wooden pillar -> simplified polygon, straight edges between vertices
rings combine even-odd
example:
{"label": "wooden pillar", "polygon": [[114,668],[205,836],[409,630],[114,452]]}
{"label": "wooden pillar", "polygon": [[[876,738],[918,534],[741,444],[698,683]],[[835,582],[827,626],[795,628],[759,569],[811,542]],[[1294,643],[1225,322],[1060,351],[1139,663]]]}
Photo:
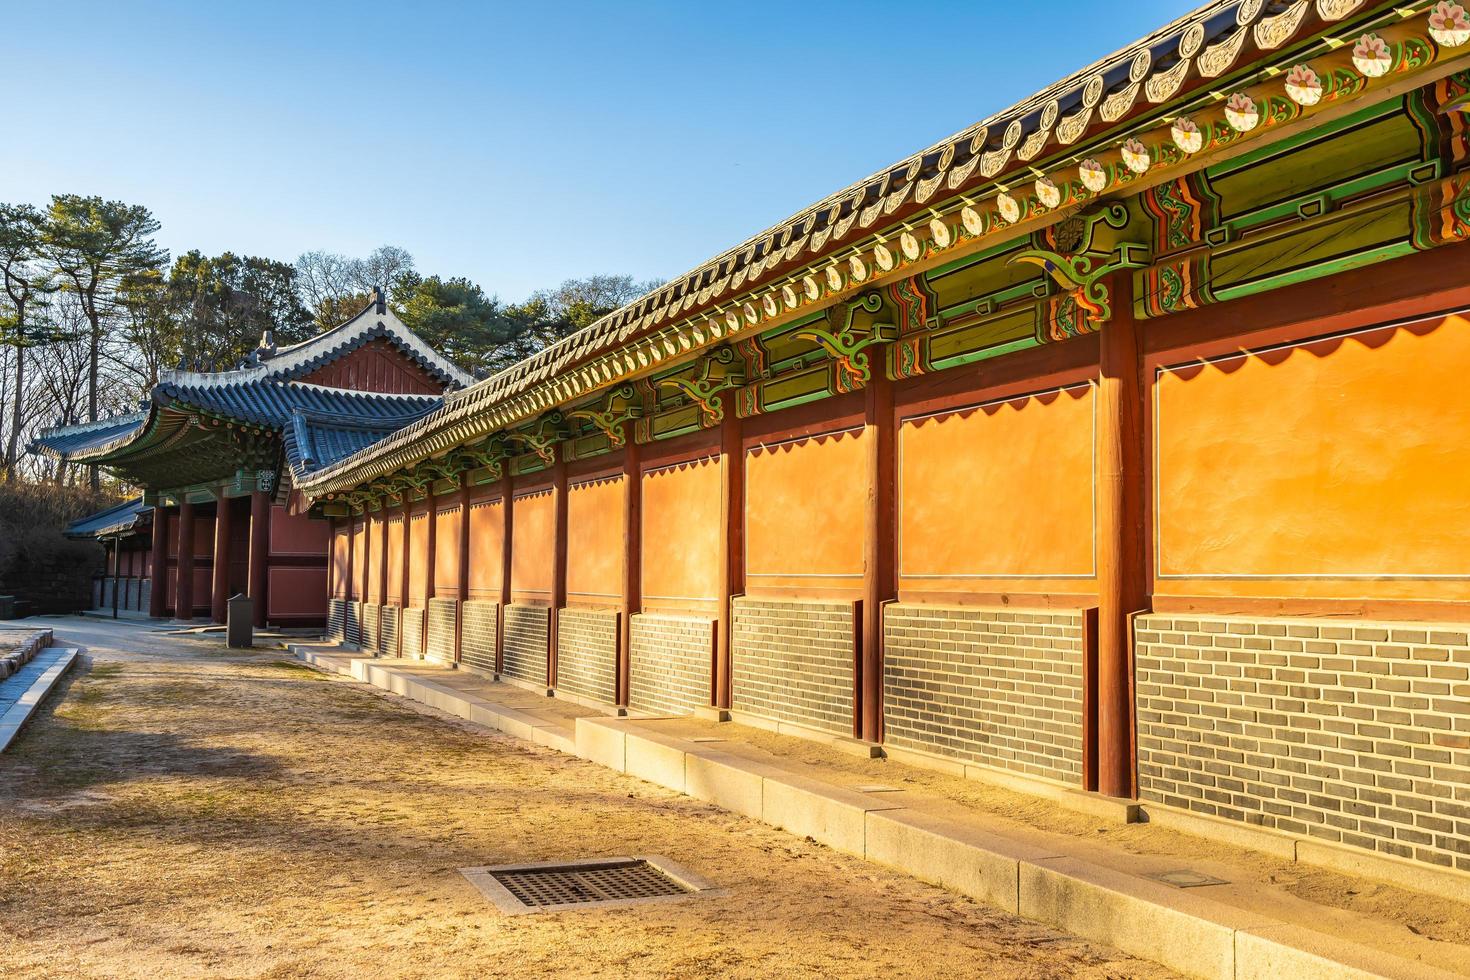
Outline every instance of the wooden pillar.
{"label": "wooden pillar", "polygon": [[623,538],[624,558],[622,581],[623,600],[616,662],[615,703],[622,706],[629,705],[630,690],[631,618],[641,611],[641,447],[634,438],[633,424],[625,425],[625,444],[623,466],[624,490]]}
{"label": "wooden pillar", "polygon": [[875,743],[882,740],[883,646],[883,606],[897,596],[894,563],[895,525],[894,482],[894,409],[892,383],[879,366],[865,390],[864,442],[867,459],[867,492],[865,522],[864,567],[859,666],[853,735]]}
{"label": "wooden pillar", "polygon": [[465,604],[469,599],[470,515],[470,495],[471,491],[468,473],[461,473],[461,486],[459,494],[460,508],[460,516],[458,540],[458,581],[454,657],[456,663],[460,662],[462,647],[462,639]]}
{"label": "wooden pillar", "polygon": [[250,529],[248,553],[248,594],[252,601],[254,627],[263,628],[267,625],[269,528],[271,513],[271,502],[267,491],[257,490],[251,493]]}
{"label": "wooden pillar", "polygon": [[181,500],[179,508],[178,557],[175,597],[175,620],[190,621],[193,615],[194,525],[194,506],[186,497]]}
{"label": "wooden pillar", "polygon": [[514,479],[510,472],[510,461],[506,460],[502,463],[505,468],[502,483],[502,538],[503,544],[500,601],[498,605],[495,659],[497,674],[503,670],[504,637],[507,608],[513,600],[512,583],[513,553]]}
{"label": "wooden pillar", "polygon": [[551,499],[556,510],[556,543],[551,550],[551,623],[547,633],[547,688],[556,688],[556,674],[557,634],[559,614],[566,602],[566,463],[558,447],[556,463],[551,464]]}
{"label": "wooden pillar", "polygon": [[121,536],[113,537],[113,546],[112,550],[113,556],[112,618],[118,618],[119,600],[118,596],[121,577],[120,569],[121,549],[122,540]]}
{"label": "wooden pillar", "polygon": [[714,669],[712,673],[714,706],[725,709],[731,708],[733,695],[732,672],[732,599],[744,593],[744,472],[743,423],[733,412],[728,410],[721,424],[721,472],[722,476],[721,517],[724,532],[721,546],[719,592],[721,598],[717,615]]}
{"label": "wooden pillar", "polygon": [[[408,608],[410,604],[410,584],[409,580],[410,568],[411,537],[410,533],[412,512],[411,491],[404,490],[402,500],[403,519],[402,542],[400,559],[401,571],[400,601],[399,606],[400,610]],[[401,614],[399,624],[399,635],[401,640],[403,626]]]}
{"label": "wooden pillar", "polygon": [[231,501],[221,493],[217,495],[211,590],[211,618],[214,623],[226,622],[229,579],[229,553],[232,524]]}
{"label": "wooden pillar", "polygon": [[1099,379],[1098,458],[1098,553],[1097,726],[1098,792],[1110,796],[1131,798],[1134,794],[1131,615],[1143,609],[1147,603],[1144,549],[1144,385],[1138,328],[1132,316],[1131,274],[1125,270],[1113,279],[1113,318],[1102,327]]}
{"label": "wooden pillar", "polygon": [[380,560],[378,597],[380,605],[386,605],[388,600],[387,589],[389,571],[388,566],[388,528],[389,522],[388,505],[385,497],[381,509],[380,532]]}
{"label": "wooden pillar", "polygon": [[354,599],[355,573],[355,559],[355,518],[349,505],[346,520],[347,557],[345,572],[346,577],[344,594],[346,602],[350,604]]}
{"label": "wooden pillar", "polygon": [[[425,609],[427,610],[429,601],[435,597],[436,581],[437,521],[438,503],[431,484],[426,498],[427,506],[426,567],[425,600]],[[425,615],[427,627],[427,611]]]}
{"label": "wooden pillar", "polygon": [[362,580],[362,592],[358,599],[363,603],[367,603],[370,592],[369,572],[371,567],[372,544],[371,527],[371,514],[365,504],[363,512],[364,532],[364,543],[361,560],[363,569]]}
{"label": "wooden pillar", "polygon": [[148,613],[151,618],[163,618],[166,614],[167,566],[167,536],[168,508],[156,503],[153,509],[153,518],[151,552],[150,599]]}

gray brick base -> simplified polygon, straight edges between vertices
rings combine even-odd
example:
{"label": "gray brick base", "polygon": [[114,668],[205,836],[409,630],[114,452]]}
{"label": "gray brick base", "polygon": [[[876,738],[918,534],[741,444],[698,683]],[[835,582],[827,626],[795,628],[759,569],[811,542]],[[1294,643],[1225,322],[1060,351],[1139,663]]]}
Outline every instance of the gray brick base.
{"label": "gray brick base", "polygon": [[1470,872],[1470,626],[1434,627],[1339,621],[1153,615],[1135,622],[1140,796],[1148,800]]}
{"label": "gray brick base", "polygon": [[570,608],[558,610],[558,626],[557,689],[582,698],[609,705],[615,702],[615,679],[620,615],[617,611]]}
{"label": "gray brick base", "polygon": [[344,639],[347,604],[346,599],[332,598],[329,602],[327,621],[326,638],[340,641]]}
{"label": "gray brick base", "polygon": [[400,617],[401,643],[401,656],[408,658],[421,658],[424,654],[424,631],[425,609],[421,607],[409,607],[401,610]]}
{"label": "gray brick base", "polygon": [[455,651],[455,638],[458,610],[458,599],[434,597],[428,600],[426,656],[448,663],[453,663]]}
{"label": "gray brick base", "polygon": [[343,637],[346,643],[357,645],[361,645],[361,624],[362,604],[354,601],[348,601],[345,606]]}
{"label": "gray brick base", "polygon": [[361,622],[361,632],[362,636],[361,645],[363,650],[377,652],[380,648],[381,624],[381,616],[382,606],[378,604],[364,604]]}
{"label": "gray brick base", "polygon": [[714,648],[715,619],[657,614],[639,614],[632,617],[630,634],[630,707],[637,711],[665,714],[683,714],[711,704],[711,676]]}
{"label": "gray brick base", "polygon": [[855,636],[854,603],[739,598],[733,600],[733,708],[763,717],[796,723],[843,735],[852,735]]}
{"label": "gray brick base", "polygon": [[499,604],[495,602],[469,600],[464,603],[461,643],[461,662],[485,671],[494,672],[496,668],[496,639]]}
{"label": "gray brick base", "polygon": [[547,655],[549,647],[549,607],[512,604],[505,608],[503,650],[503,674],[541,685],[547,684]]}
{"label": "gray brick base", "polygon": [[1082,753],[1083,625],[1081,613],[894,604],[885,609],[884,692],[885,743],[1077,784],[1081,783]]}
{"label": "gray brick base", "polygon": [[401,609],[397,605],[386,605],[382,606],[380,628],[380,650],[385,656],[394,657],[398,656],[399,650],[399,630],[401,618]]}

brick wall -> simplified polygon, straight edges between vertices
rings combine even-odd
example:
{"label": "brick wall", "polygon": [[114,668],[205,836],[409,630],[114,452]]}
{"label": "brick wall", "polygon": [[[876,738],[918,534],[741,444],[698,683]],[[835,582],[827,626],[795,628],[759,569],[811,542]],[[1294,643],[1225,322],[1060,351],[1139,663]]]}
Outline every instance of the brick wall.
{"label": "brick wall", "polygon": [[401,615],[401,611],[398,606],[385,604],[381,610],[380,633],[380,650],[385,656],[394,657],[399,656],[399,630]]}
{"label": "brick wall", "polygon": [[344,615],[343,637],[346,643],[361,645],[361,625],[362,603],[350,601],[345,604]]}
{"label": "brick wall", "polygon": [[844,735],[852,734],[855,638],[854,603],[738,598],[733,601],[732,659],[733,663],[733,708],[763,717],[796,723]]}
{"label": "brick wall", "polygon": [[630,633],[630,707],[638,711],[662,714],[683,714],[711,704],[711,681],[715,620],[711,618],[685,617],[659,614],[639,614],[632,617]]}
{"label": "brick wall", "polygon": [[469,600],[464,603],[461,643],[461,659],[463,663],[486,671],[494,672],[496,668],[496,638],[499,603],[495,602]]}
{"label": "brick wall", "polygon": [[1465,626],[1443,628],[1354,622],[1154,615],[1135,622],[1140,796],[1144,799],[1440,865],[1470,871],[1470,640]]}
{"label": "brick wall", "polygon": [[558,611],[558,650],[557,689],[598,703],[611,704],[615,703],[615,679],[620,615],[617,611],[573,608],[564,608]]}
{"label": "brick wall", "polygon": [[421,658],[424,654],[424,631],[425,609],[421,607],[405,607],[400,611],[399,624],[401,635],[401,656],[408,658]]}
{"label": "brick wall", "polygon": [[434,597],[428,600],[426,656],[453,664],[455,652],[455,638],[458,610],[458,599]]}
{"label": "brick wall", "polygon": [[382,606],[378,604],[364,604],[361,621],[362,648],[367,651],[378,651],[380,647],[380,635]]}
{"label": "brick wall", "polygon": [[505,635],[502,642],[504,674],[538,684],[547,684],[546,666],[549,638],[549,607],[512,604],[505,608],[504,625]]}
{"label": "brick wall", "polygon": [[151,602],[151,579],[143,579],[137,592],[139,597],[133,608],[138,611],[145,612],[149,610]]}
{"label": "brick wall", "polygon": [[327,638],[337,640],[342,640],[345,634],[345,626],[347,602],[343,599],[333,598],[329,600],[326,634]]}
{"label": "brick wall", "polygon": [[885,609],[884,738],[887,743],[1076,784],[1081,782],[1082,754],[1083,631],[1082,613],[894,604]]}

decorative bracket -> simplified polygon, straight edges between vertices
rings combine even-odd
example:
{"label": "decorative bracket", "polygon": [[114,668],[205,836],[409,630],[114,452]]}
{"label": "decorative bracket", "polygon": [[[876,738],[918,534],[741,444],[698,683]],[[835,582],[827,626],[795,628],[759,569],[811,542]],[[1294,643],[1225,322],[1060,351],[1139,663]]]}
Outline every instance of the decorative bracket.
{"label": "decorative bracket", "polygon": [[1148,267],[1151,258],[1149,249],[1143,245],[1122,242],[1103,262],[1102,257],[1088,254],[1065,256],[1053,251],[1038,249],[1025,250],[1012,256],[1006,264],[1025,262],[1039,266],[1064,290],[1089,319],[1100,322],[1110,319],[1112,314],[1109,290],[1104,280],[1110,274],[1119,270]]}
{"label": "decorative bracket", "polygon": [[632,384],[627,384],[619,387],[608,395],[600,410],[589,407],[568,412],[570,418],[588,420],[608,438],[610,445],[614,448],[622,447],[626,441],[624,424],[642,417],[644,408]]}
{"label": "decorative bracket", "polygon": [[701,409],[701,424],[707,428],[719,424],[724,417],[722,392],[744,386],[745,380],[744,362],[729,345],[721,345],[700,359],[694,379],[671,377],[658,381],[658,386],[674,388],[692,400]]}
{"label": "decorative bracket", "polygon": [[892,342],[899,337],[899,328],[894,324],[874,323],[864,332],[859,332],[854,323],[856,313],[861,310],[871,314],[877,314],[883,307],[882,295],[874,291],[865,294],[849,305],[844,326],[834,333],[815,326],[804,327],[793,333],[794,337],[813,340],[835,361],[838,392],[850,391],[864,386],[871,378],[871,370],[866,349],[874,344]]}
{"label": "decorative bracket", "polygon": [[549,466],[556,462],[555,446],[569,436],[564,417],[560,411],[553,411],[545,414],[528,429],[516,430],[505,433],[506,438],[524,447],[528,451],[536,455]]}

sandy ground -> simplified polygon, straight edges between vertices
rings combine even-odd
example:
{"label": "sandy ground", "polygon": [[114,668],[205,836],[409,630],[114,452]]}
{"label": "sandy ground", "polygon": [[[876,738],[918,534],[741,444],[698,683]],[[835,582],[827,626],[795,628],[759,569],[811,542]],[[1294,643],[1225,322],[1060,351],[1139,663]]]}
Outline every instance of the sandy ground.
{"label": "sandy ground", "polygon": [[[247,977],[510,976],[533,978],[605,976],[1163,977],[1167,970],[1009,915],[577,759],[454,723],[433,712],[326,679],[276,655],[230,656],[210,641],[161,637],[136,628],[85,626],[59,628],[57,638],[92,643],[91,653],[0,763],[0,977],[237,976]],[[729,890],[727,896],[623,909],[502,918],[456,870],[471,865],[630,854],[663,854]]]}

